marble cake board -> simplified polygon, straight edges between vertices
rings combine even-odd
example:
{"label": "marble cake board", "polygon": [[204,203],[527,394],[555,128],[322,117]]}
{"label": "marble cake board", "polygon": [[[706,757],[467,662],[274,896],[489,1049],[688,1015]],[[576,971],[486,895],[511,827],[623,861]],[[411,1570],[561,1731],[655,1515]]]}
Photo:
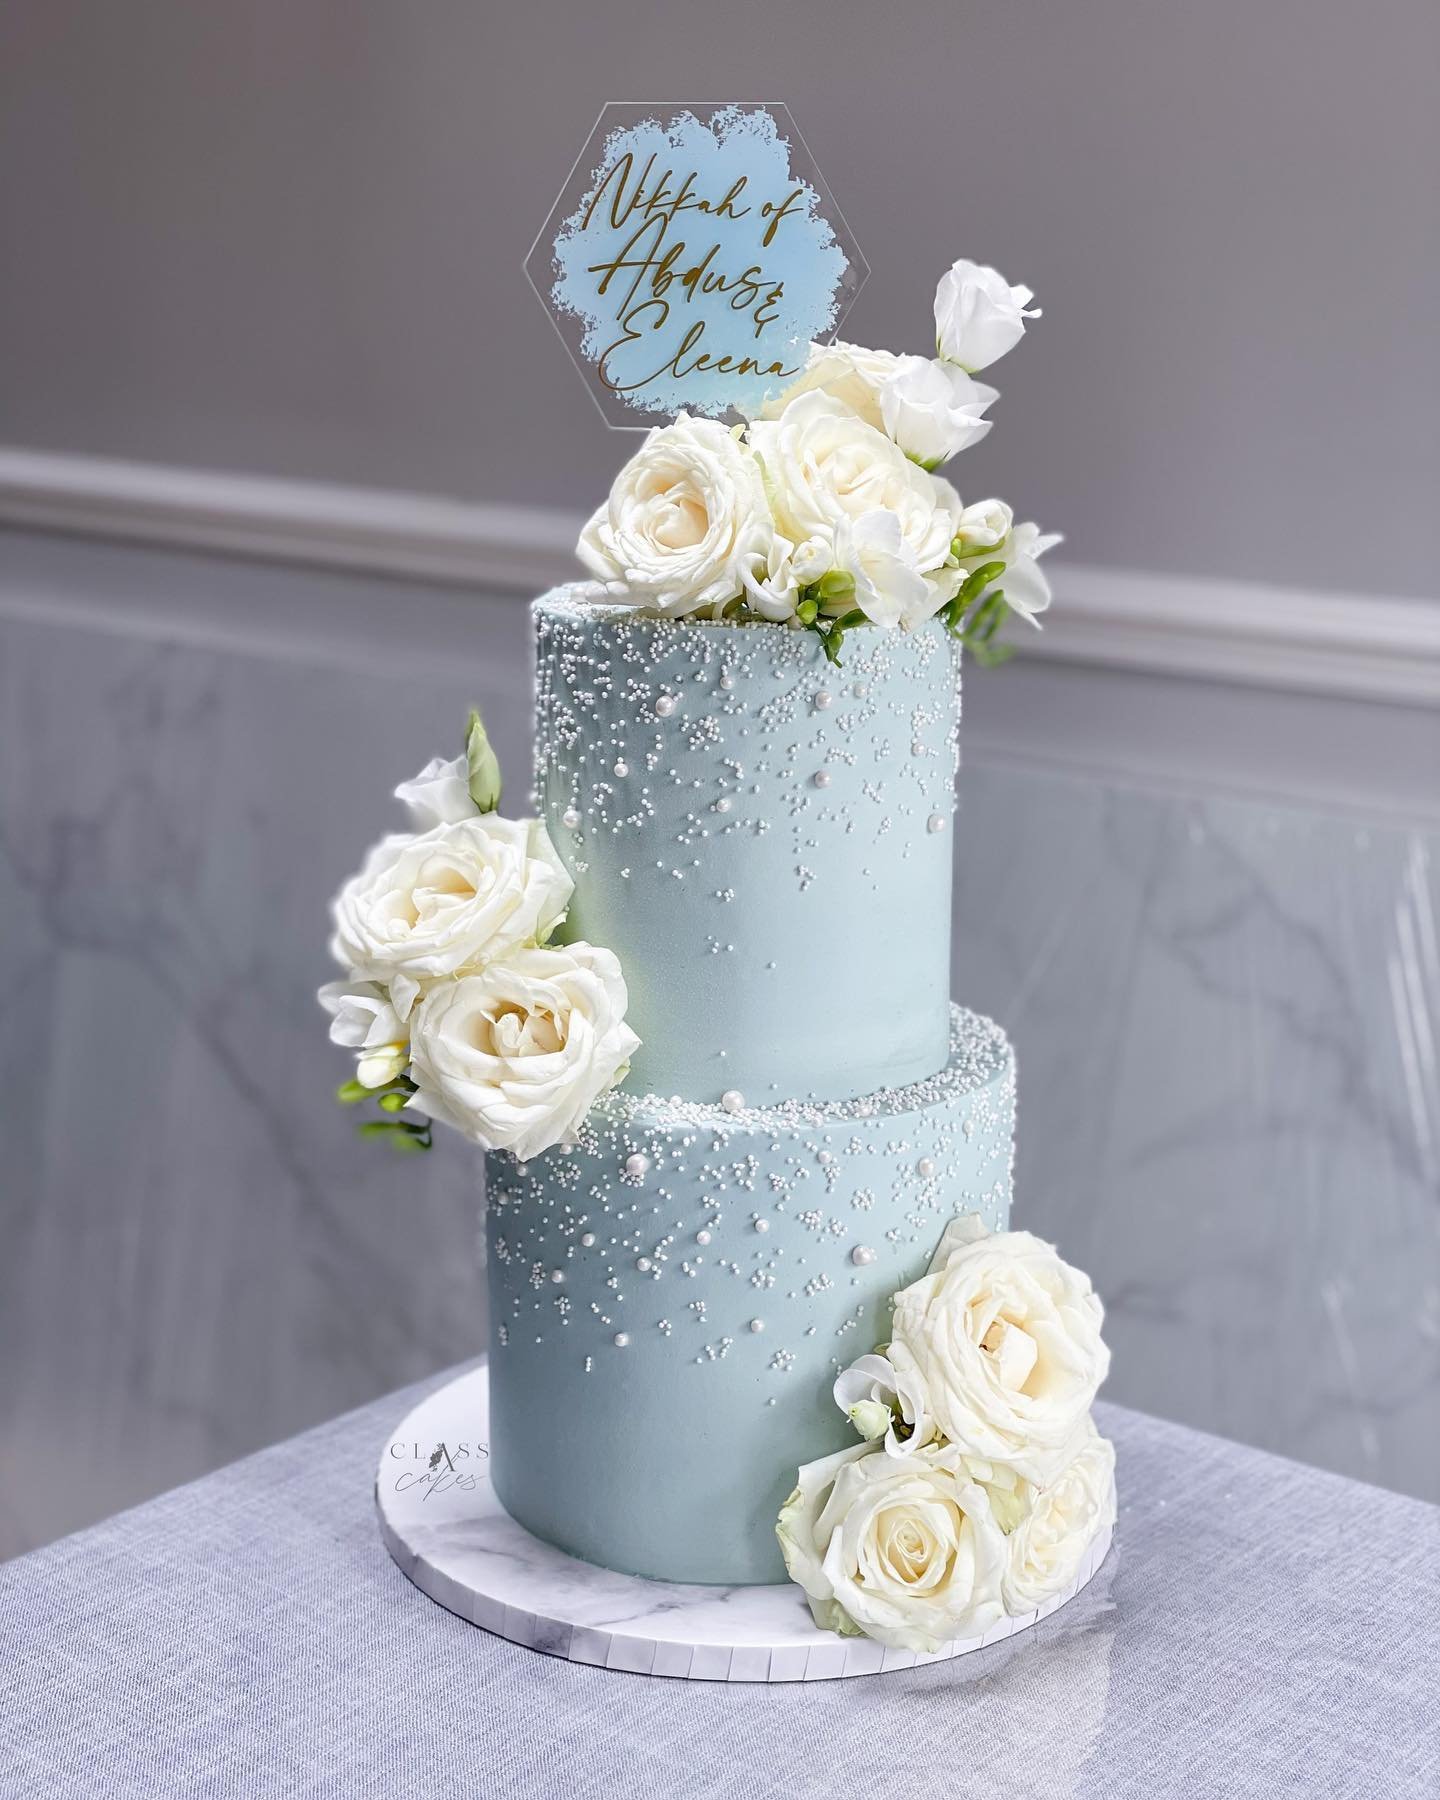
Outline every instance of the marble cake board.
{"label": "marble cake board", "polygon": [[1092,1547],[1073,1586],[1031,1615],[1002,1620],[979,1637],[960,1640],[933,1654],[887,1648],[867,1638],[841,1638],[814,1626],[800,1590],[792,1584],[730,1588],[673,1584],[619,1574],[579,1561],[531,1536],[503,1511],[487,1476],[488,1377],[483,1363],[434,1393],[403,1419],[382,1453],[375,1486],[382,1540],[405,1575],[429,1597],[464,1619],[528,1648],[579,1663],[643,1674],[733,1682],[776,1682],[841,1678],[942,1662],[1011,1638],[1056,1610],[1089,1583],[1110,1548],[1109,1532]]}

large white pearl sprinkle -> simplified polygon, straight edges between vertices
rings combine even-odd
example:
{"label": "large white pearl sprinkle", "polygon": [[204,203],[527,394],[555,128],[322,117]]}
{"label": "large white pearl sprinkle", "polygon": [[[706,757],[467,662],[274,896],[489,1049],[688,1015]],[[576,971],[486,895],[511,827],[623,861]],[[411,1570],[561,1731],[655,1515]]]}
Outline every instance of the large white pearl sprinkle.
{"label": "large white pearl sprinkle", "polygon": [[629,765],[623,760],[617,760],[613,766],[613,772],[616,777],[623,778],[629,774]]}
{"label": "large white pearl sprinkle", "polygon": [[814,772],[811,778],[812,785],[818,789],[823,789],[829,787],[831,780],[831,776],[828,770],[822,769]]}
{"label": "large white pearl sprinkle", "polygon": [[630,1339],[628,1332],[621,1331],[614,1334],[613,1341],[615,1347],[623,1348],[629,1345]]}
{"label": "large white pearl sprinkle", "polygon": [[944,831],[946,822],[943,815],[939,813],[932,813],[927,820],[927,829],[932,835]]}
{"label": "large white pearl sprinkle", "polygon": [[813,697],[813,703],[816,710],[828,710],[832,704],[833,697],[829,691],[823,689],[816,692]]}
{"label": "large white pearl sprinkle", "polygon": [[651,1260],[648,1256],[642,1255],[636,1258],[635,1266],[638,1271],[644,1273],[649,1272],[653,1266]]}
{"label": "large white pearl sprinkle", "polygon": [[700,1245],[708,1245],[712,1240],[712,1235],[709,1230],[702,1228],[695,1233],[695,1242]]}
{"label": "large white pearl sprinkle", "polygon": [[763,1319],[755,1318],[749,1322],[749,1330],[753,1333],[757,1334],[763,1332],[765,1328]]}
{"label": "large white pearl sprinkle", "polygon": [[854,1265],[863,1267],[873,1264],[876,1259],[876,1252],[872,1247],[857,1244],[851,1252],[851,1260]]}
{"label": "large white pearl sprinkle", "polygon": [[654,703],[654,712],[661,717],[668,717],[674,713],[677,703],[676,699],[672,694],[662,693],[656,699]]}
{"label": "large white pearl sprinkle", "polygon": [[930,1179],[935,1174],[935,1165],[933,1159],[926,1157],[921,1157],[916,1164],[916,1172],[923,1179]]}
{"label": "large white pearl sprinkle", "polygon": [[588,1231],[582,1234],[579,1241],[582,1247],[589,1248],[593,1247],[597,1241],[595,1233]]}
{"label": "large white pearl sprinkle", "polygon": [[741,1091],[737,1089],[725,1090],[721,1097],[721,1106],[727,1113],[736,1114],[744,1108],[744,1097]]}
{"label": "large white pearl sprinkle", "polygon": [[551,1271],[550,1280],[554,1285],[560,1285],[564,1283],[566,1279],[564,1271],[558,1268]]}
{"label": "large white pearl sprinkle", "polygon": [[571,807],[566,809],[562,815],[562,823],[567,829],[574,830],[581,824],[581,814],[576,808]]}
{"label": "large white pearl sprinkle", "polygon": [[625,1163],[625,1173],[632,1178],[641,1178],[649,1171],[651,1164],[648,1156],[640,1152],[635,1152],[628,1156]]}
{"label": "large white pearl sprinkle", "polygon": [[724,814],[730,811],[732,803],[729,797],[722,795],[715,800],[713,804],[713,810],[718,813]]}
{"label": "large white pearl sprinkle", "polygon": [[753,1222],[753,1229],[758,1233],[766,1233],[770,1228],[768,1219],[762,1218],[756,1218]]}

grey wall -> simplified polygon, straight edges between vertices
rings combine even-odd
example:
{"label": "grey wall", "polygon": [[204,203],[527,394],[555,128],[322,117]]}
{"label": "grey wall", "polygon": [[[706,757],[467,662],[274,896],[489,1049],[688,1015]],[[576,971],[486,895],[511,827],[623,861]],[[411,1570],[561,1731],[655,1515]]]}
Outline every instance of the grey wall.
{"label": "grey wall", "polygon": [[12,0],[0,16],[0,441],[510,500],[591,503],[606,486],[623,442],[605,432],[522,278],[520,262],[600,104],[608,98],[785,98],[875,268],[849,326],[859,339],[922,349],[934,276],[954,253],[972,253],[1036,287],[1048,316],[1001,373],[1000,430],[959,465],[965,491],[1000,490],[1069,535],[1076,560],[1372,591],[1434,594],[1440,362],[1433,322],[1440,258],[1434,191],[1440,168],[1440,13],[1430,0],[1009,0],[1001,6],[938,0],[735,0],[706,9],[630,1],[134,0]]}

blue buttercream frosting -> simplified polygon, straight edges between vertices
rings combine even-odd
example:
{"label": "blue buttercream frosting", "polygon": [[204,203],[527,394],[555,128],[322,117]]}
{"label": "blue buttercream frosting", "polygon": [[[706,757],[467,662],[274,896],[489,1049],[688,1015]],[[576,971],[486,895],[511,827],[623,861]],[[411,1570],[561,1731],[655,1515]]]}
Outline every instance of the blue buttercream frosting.
{"label": "blue buttercream frosting", "polygon": [[629,1021],[642,1039],[626,1088],[712,1102],[731,1090],[758,1106],[795,1096],[834,1100],[916,1082],[946,1062],[953,790],[958,741],[960,652],[937,622],[911,632],[856,629],[846,639],[843,668],[829,665],[814,635],[776,625],[646,618],[560,590],[536,602],[536,796],[576,887],[563,935],[605,945],[618,954],[630,994]]}
{"label": "blue buttercream frosting", "polygon": [[576,1142],[521,1165],[504,1152],[487,1156],[492,1478],[504,1506],[534,1534],[585,1560],[634,1574],[675,1581],[736,1585],[784,1579],[773,1525],[799,1465],[855,1441],[829,1393],[838,1370],[888,1337],[890,1296],[923,1272],[949,1219],[973,1211],[997,1230],[1009,1219],[1014,1113],[1014,1060],[1003,1032],[987,1020],[955,1009],[944,1068],[921,1082],[860,1099],[739,1110],[614,1092],[594,1106]]}

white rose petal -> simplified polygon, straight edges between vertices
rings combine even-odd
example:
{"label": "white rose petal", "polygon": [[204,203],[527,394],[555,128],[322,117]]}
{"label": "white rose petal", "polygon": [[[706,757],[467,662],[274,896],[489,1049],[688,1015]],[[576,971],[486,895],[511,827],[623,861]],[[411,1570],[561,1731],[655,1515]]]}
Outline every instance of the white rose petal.
{"label": "white rose petal", "polygon": [[[917,467],[884,433],[864,421],[828,392],[812,391],[792,399],[777,419],[756,421],[749,430],[762,467],[776,527],[792,544],[811,546],[812,561],[837,569],[841,536],[845,555],[868,569],[884,622],[909,622],[944,603],[959,584],[949,551],[962,510],[958,495],[946,481]],[[860,521],[877,512],[894,515],[899,538],[882,539],[870,522],[855,536]],[[903,571],[926,577],[932,591],[921,604]]]}
{"label": "white rose petal", "polygon": [[1007,1550],[983,1487],[968,1478],[957,1452],[932,1445],[901,1458],[863,1444],[800,1469],[798,1485],[782,1509],[776,1531],[789,1572],[806,1593],[817,1625],[846,1633],[861,1632],[889,1646],[933,1653],[958,1638],[981,1633],[1002,1616],[1001,1585]]}
{"label": "white rose petal", "polygon": [[412,779],[399,785],[393,793],[405,804],[417,831],[428,831],[436,826],[478,816],[478,809],[469,793],[466,757],[462,756],[451,760],[435,757]]}
{"label": "white rose petal", "polygon": [[1110,1362],[1101,1334],[1103,1309],[1086,1276],[1063,1261],[1051,1246],[1025,1232],[1005,1232],[956,1249],[946,1264],[896,1295],[889,1359],[898,1377],[925,1395],[925,1409],[942,1435],[967,1454],[1011,1465],[1027,1479],[1042,1487],[1068,1459]]}
{"label": "white rose petal", "polygon": [[1087,1551],[1100,1533],[1115,1523],[1116,1511],[1114,1446],[1090,1425],[1074,1455],[1045,1486],[1037,1490],[1007,1541],[1007,1565],[1002,1581],[1002,1595],[1007,1613],[1017,1618],[1033,1611],[1052,1598],[1065,1592],[1075,1581]]}
{"label": "white rose petal", "polygon": [[672,425],[653,429],[614,481],[608,500],[586,524],[577,552],[589,571],[603,581],[624,583],[628,599],[670,617],[718,609],[745,592],[748,579],[767,567],[774,531],[758,466],[747,447],[725,425],[680,414]]}
{"label": "white rose petal", "polygon": [[434,986],[419,1003],[411,1027],[411,1076],[418,1086],[408,1105],[460,1130],[487,1149],[509,1149],[523,1161],[575,1133],[596,1096],[622,1079],[639,1039],[624,1022],[627,994],[618,959],[609,951],[578,942],[567,946],[519,949],[477,974]]}
{"label": "white rose petal", "polygon": [[362,870],[344,885],[334,904],[335,930],[330,949],[337,960],[363,976],[389,983],[391,1003],[404,1019],[421,984],[459,972],[547,934],[562,917],[574,886],[539,820],[513,821],[490,812],[442,825],[417,836],[391,836],[373,847]]}
{"label": "white rose petal", "polygon": [[904,454],[930,470],[979,441],[991,430],[992,422],[982,416],[998,397],[997,390],[974,381],[968,373],[951,363],[905,355],[880,392],[880,409],[885,430]]}
{"label": "white rose petal", "polygon": [[986,367],[1008,352],[1023,336],[1026,319],[1040,317],[1040,311],[1029,306],[1034,297],[1029,287],[1010,285],[994,268],[962,259],[956,261],[938,283],[934,305],[937,345],[940,357],[972,373]]}

